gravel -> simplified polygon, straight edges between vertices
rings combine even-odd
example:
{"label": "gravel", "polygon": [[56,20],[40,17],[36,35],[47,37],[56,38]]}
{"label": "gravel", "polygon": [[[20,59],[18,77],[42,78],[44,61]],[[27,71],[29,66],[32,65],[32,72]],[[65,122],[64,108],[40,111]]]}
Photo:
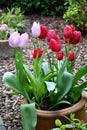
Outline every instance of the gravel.
{"label": "gravel", "polygon": [[[10,71],[14,73],[15,73],[14,57],[8,58],[0,57],[0,114],[3,119],[6,129],[7,130],[23,130],[22,125],[20,109],[20,106],[23,102],[23,97],[20,95],[12,95],[10,94],[11,90],[10,90],[3,84],[2,77],[5,72]],[[52,29],[52,28],[57,30],[60,37],[62,38],[62,31],[65,24],[63,19],[60,17],[55,18],[49,17],[44,17],[36,15],[32,15],[30,16],[26,16],[27,21],[26,19],[27,30],[31,36],[30,30],[31,26],[33,22],[33,21],[38,20],[43,24],[47,25],[48,27]],[[87,36],[83,36],[82,42],[79,45],[81,49],[80,50],[78,60],[78,64],[76,65],[76,69],[77,69],[82,66],[82,65],[87,64]],[[32,63],[31,55],[33,47],[32,48],[32,44],[30,44],[29,48],[23,50],[25,59],[26,59],[28,64]]]}

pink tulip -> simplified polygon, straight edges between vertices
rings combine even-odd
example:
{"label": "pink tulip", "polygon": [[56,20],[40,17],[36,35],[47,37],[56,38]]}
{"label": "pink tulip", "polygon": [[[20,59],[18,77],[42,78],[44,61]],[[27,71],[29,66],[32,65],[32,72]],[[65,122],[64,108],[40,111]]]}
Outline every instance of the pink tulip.
{"label": "pink tulip", "polygon": [[1,28],[2,27],[6,28],[4,29],[7,30],[8,29],[8,25],[6,24],[2,24]]}
{"label": "pink tulip", "polygon": [[39,37],[40,33],[40,23],[38,22],[34,22],[31,29],[33,37],[34,36],[35,37]]}
{"label": "pink tulip", "polygon": [[24,47],[28,45],[29,43],[29,37],[27,33],[24,33],[20,35],[20,33],[16,32],[15,32],[11,34],[8,40],[10,46],[13,47]]}
{"label": "pink tulip", "polygon": [[21,40],[20,34],[17,32],[15,32],[11,34],[8,40],[10,46],[13,47],[18,47]]}
{"label": "pink tulip", "polygon": [[21,40],[19,45],[20,47],[24,47],[29,45],[29,36],[26,32],[22,34],[21,35]]}

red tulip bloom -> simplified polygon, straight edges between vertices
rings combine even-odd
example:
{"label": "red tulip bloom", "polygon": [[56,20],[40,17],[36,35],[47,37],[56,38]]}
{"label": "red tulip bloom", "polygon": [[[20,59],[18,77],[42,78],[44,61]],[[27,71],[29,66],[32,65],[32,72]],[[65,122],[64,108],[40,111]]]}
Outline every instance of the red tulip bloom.
{"label": "red tulip bloom", "polygon": [[50,39],[49,46],[51,50],[52,48],[52,51],[57,52],[61,50],[61,44],[59,40],[59,42],[54,39]]}
{"label": "red tulip bloom", "polygon": [[44,51],[45,50],[43,50],[39,48],[39,49],[36,50],[36,48],[33,53],[33,58],[36,58],[38,55],[39,58],[43,55]]}
{"label": "red tulip bloom", "polygon": [[70,43],[73,44],[78,44],[80,41],[82,37],[81,32],[79,31],[74,31],[72,36],[70,40]]}
{"label": "red tulip bloom", "polygon": [[63,35],[65,39],[65,42],[68,43],[69,43],[70,40],[74,31],[75,31],[75,27],[72,25],[66,25],[64,28]]}
{"label": "red tulip bloom", "polygon": [[69,59],[69,61],[73,61],[75,56],[74,52],[69,52],[71,53],[67,54],[67,56]]}
{"label": "red tulip bloom", "polygon": [[39,38],[41,39],[45,39],[47,35],[48,30],[47,26],[45,26],[41,25],[40,28],[40,34]]}
{"label": "red tulip bloom", "polygon": [[62,60],[63,58],[63,52],[58,52],[57,54],[57,58],[58,60]]}
{"label": "red tulip bloom", "polygon": [[57,32],[54,30],[48,30],[47,37],[48,43],[50,40],[51,39],[57,39]]}

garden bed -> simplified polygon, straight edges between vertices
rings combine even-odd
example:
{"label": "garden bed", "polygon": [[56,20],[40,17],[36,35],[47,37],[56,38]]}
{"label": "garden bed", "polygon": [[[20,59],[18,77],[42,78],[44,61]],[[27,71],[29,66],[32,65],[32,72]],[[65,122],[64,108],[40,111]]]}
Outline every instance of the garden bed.
{"label": "garden bed", "polygon": [[[7,130],[23,130],[21,121],[20,106],[20,105],[23,101],[23,97],[19,95],[18,96],[12,95],[10,94],[10,90],[5,87],[2,81],[2,77],[4,73],[8,71],[13,71],[11,72],[15,73],[15,69],[13,57],[9,58],[4,57],[0,57],[0,113],[5,125],[6,129]],[[37,15],[32,15],[28,16],[25,16],[27,28],[27,30],[31,36],[30,30],[32,23],[36,20],[40,21],[40,23],[46,25],[50,28],[56,29],[60,37],[63,38],[62,35],[62,31],[65,24],[64,20],[60,17],[55,18],[51,17],[44,17]],[[76,65],[76,69],[80,68],[82,65],[87,64],[87,36],[84,36],[81,43],[79,45],[81,49],[80,50],[78,58],[78,64]],[[24,55],[29,65],[32,61],[31,57],[32,47],[32,43],[30,43],[30,45],[28,49],[23,49]]]}

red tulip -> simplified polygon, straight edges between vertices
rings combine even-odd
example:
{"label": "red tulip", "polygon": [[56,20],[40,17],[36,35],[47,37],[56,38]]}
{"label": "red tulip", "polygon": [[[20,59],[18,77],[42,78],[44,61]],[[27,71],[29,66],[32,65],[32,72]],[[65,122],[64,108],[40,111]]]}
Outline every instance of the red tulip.
{"label": "red tulip", "polygon": [[69,59],[69,61],[73,61],[75,56],[74,52],[69,52],[71,53],[67,54],[67,56]]}
{"label": "red tulip", "polygon": [[63,58],[63,52],[58,52],[57,54],[57,58],[58,60],[62,60]]}
{"label": "red tulip", "polygon": [[74,44],[78,44],[80,41],[82,37],[81,32],[79,31],[74,31],[72,36],[70,40],[70,43]]}
{"label": "red tulip", "polygon": [[75,31],[75,27],[72,25],[66,25],[64,28],[63,35],[65,39],[65,42],[68,43],[69,43],[73,33]]}
{"label": "red tulip", "polygon": [[40,58],[44,52],[45,51],[39,48],[37,50],[35,49],[33,53],[33,58],[37,58],[35,57],[38,56]]}
{"label": "red tulip", "polygon": [[49,46],[52,50],[52,51],[57,52],[61,50],[61,44],[59,40],[59,42],[54,39],[50,39]]}
{"label": "red tulip", "polygon": [[46,26],[41,25],[40,28],[40,34],[39,38],[41,39],[45,39],[47,35],[48,29]]}
{"label": "red tulip", "polygon": [[47,37],[48,43],[50,40],[51,39],[57,39],[57,32],[54,30],[48,30]]}

